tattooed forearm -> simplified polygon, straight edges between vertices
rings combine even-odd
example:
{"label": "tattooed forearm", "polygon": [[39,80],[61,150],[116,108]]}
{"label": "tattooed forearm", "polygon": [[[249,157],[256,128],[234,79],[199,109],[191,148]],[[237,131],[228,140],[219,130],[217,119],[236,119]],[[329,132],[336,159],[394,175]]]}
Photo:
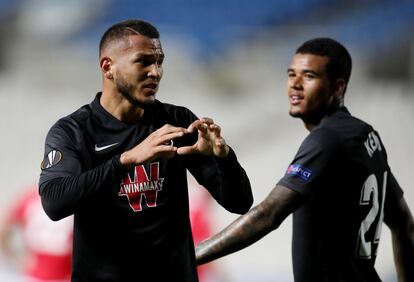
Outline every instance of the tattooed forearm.
{"label": "tattooed forearm", "polygon": [[203,264],[241,249],[253,243],[265,235],[273,229],[271,225],[271,220],[266,218],[266,216],[260,206],[257,206],[244,215],[239,218],[225,229],[211,238],[200,243],[196,248],[197,264]]}
{"label": "tattooed forearm", "polygon": [[264,236],[271,231],[277,228],[286,217],[302,203],[302,198],[295,192],[287,188],[278,186],[268,195],[266,199],[247,213],[236,220],[221,232],[202,242],[196,248],[196,256],[197,264],[201,264],[206,263],[244,248],[252,244]]}

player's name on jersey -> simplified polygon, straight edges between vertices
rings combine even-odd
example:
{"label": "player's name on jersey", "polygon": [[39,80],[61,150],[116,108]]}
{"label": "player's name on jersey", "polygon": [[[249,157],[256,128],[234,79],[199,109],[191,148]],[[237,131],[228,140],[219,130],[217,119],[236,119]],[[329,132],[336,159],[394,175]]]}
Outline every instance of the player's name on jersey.
{"label": "player's name on jersey", "polygon": [[369,156],[372,157],[374,153],[376,150],[381,151],[381,145],[378,137],[373,130],[368,135],[368,137],[364,143],[365,146]]}

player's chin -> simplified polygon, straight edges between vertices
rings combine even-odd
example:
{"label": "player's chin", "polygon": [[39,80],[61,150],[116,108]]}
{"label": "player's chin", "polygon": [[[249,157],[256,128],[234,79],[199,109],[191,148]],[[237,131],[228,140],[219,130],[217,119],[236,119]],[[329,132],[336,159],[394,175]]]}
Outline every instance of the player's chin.
{"label": "player's chin", "polygon": [[142,103],[147,105],[151,105],[155,103],[156,99],[155,94],[154,96],[148,97],[146,97],[146,98],[142,100]]}
{"label": "player's chin", "polygon": [[156,93],[158,92],[151,89],[145,89],[142,94],[143,95],[140,95],[142,103],[150,104],[154,103],[156,99]]}
{"label": "player's chin", "polygon": [[299,109],[294,108],[290,108],[289,113],[290,116],[292,117],[299,118],[303,116],[302,110],[301,112]]}
{"label": "player's chin", "polygon": [[149,96],[151,97],[146,96],[142,97],[142,94],[139,99],[137,98],[133,98],[128,100],[135,106],[143,108],[150,108],[153,104],[154,106],[156,99],[155,101],[155,96]]}
{"label": "player's chin", "polygon": [[156,89],[148,88],[144,88],[137,94],[137,98],[143,103],[151,103],[155,101],[157,92]]}

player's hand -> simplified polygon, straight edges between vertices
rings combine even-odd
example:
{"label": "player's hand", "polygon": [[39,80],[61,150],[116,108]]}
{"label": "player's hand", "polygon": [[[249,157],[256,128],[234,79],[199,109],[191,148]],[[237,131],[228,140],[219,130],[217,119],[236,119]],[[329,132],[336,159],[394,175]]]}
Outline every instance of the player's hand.
{"label": "player's hand", "polygon": [[196,143],[191,146],[187,146],[178,148],[177,153],[182,155],[195,153],[199,153],[205,155],[209,155],[218,157],[222,158],[226,157],[229,151],[229,148],[224,139],[221,135],[221,128],[210,118],[202,118],[195,121],[187,128],[188,133],[193,133],[196,129],[198,132],[198,139]]}
{"label": "player's hand", "polygon": [[177,150],[172,140],[183,136],[187,133],[187,129],[167,124],[150,134],[147,138],[130,150],[123,153],[120,158],[121,163],[125,166],[136,164],[141,164],[154,159],[159,158],[171,158],[176,154]]}

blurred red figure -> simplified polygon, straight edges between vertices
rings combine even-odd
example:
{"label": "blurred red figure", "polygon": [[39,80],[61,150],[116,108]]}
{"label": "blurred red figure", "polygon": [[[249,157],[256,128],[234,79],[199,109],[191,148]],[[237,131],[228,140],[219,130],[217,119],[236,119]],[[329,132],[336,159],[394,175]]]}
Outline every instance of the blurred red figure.
{"label": "blurred red figure", "polygon": [[[70,281],[71,269],[72,242],[73,232],[73,218],[69,217],[55,223],[49,219],[42,208],[37,186],[33,186],[12,204],[11,208],[5,218],[0,233],[0,246],[6,258],[16,265],[19,270],[22,271],[28,282],[63,282]],[[16,239],[21,242],[17,242],[20,247],[16,246]]]}
{"label": "blurred red figure", "polygon": [[[190,175],[188,176],[189,182],[189,186],[192,189],[189,189],[190,206],[190,218],[194,243],[195,245],[212,235],[213,231],[211,225],[212,215],[212,198],[205,189],[201,188],[199,184]],[[200,282],[208,282],[217,281],[219,274],[216,268],[214,262],[209,264],[205,264],[197,267],[198,274]]]}

